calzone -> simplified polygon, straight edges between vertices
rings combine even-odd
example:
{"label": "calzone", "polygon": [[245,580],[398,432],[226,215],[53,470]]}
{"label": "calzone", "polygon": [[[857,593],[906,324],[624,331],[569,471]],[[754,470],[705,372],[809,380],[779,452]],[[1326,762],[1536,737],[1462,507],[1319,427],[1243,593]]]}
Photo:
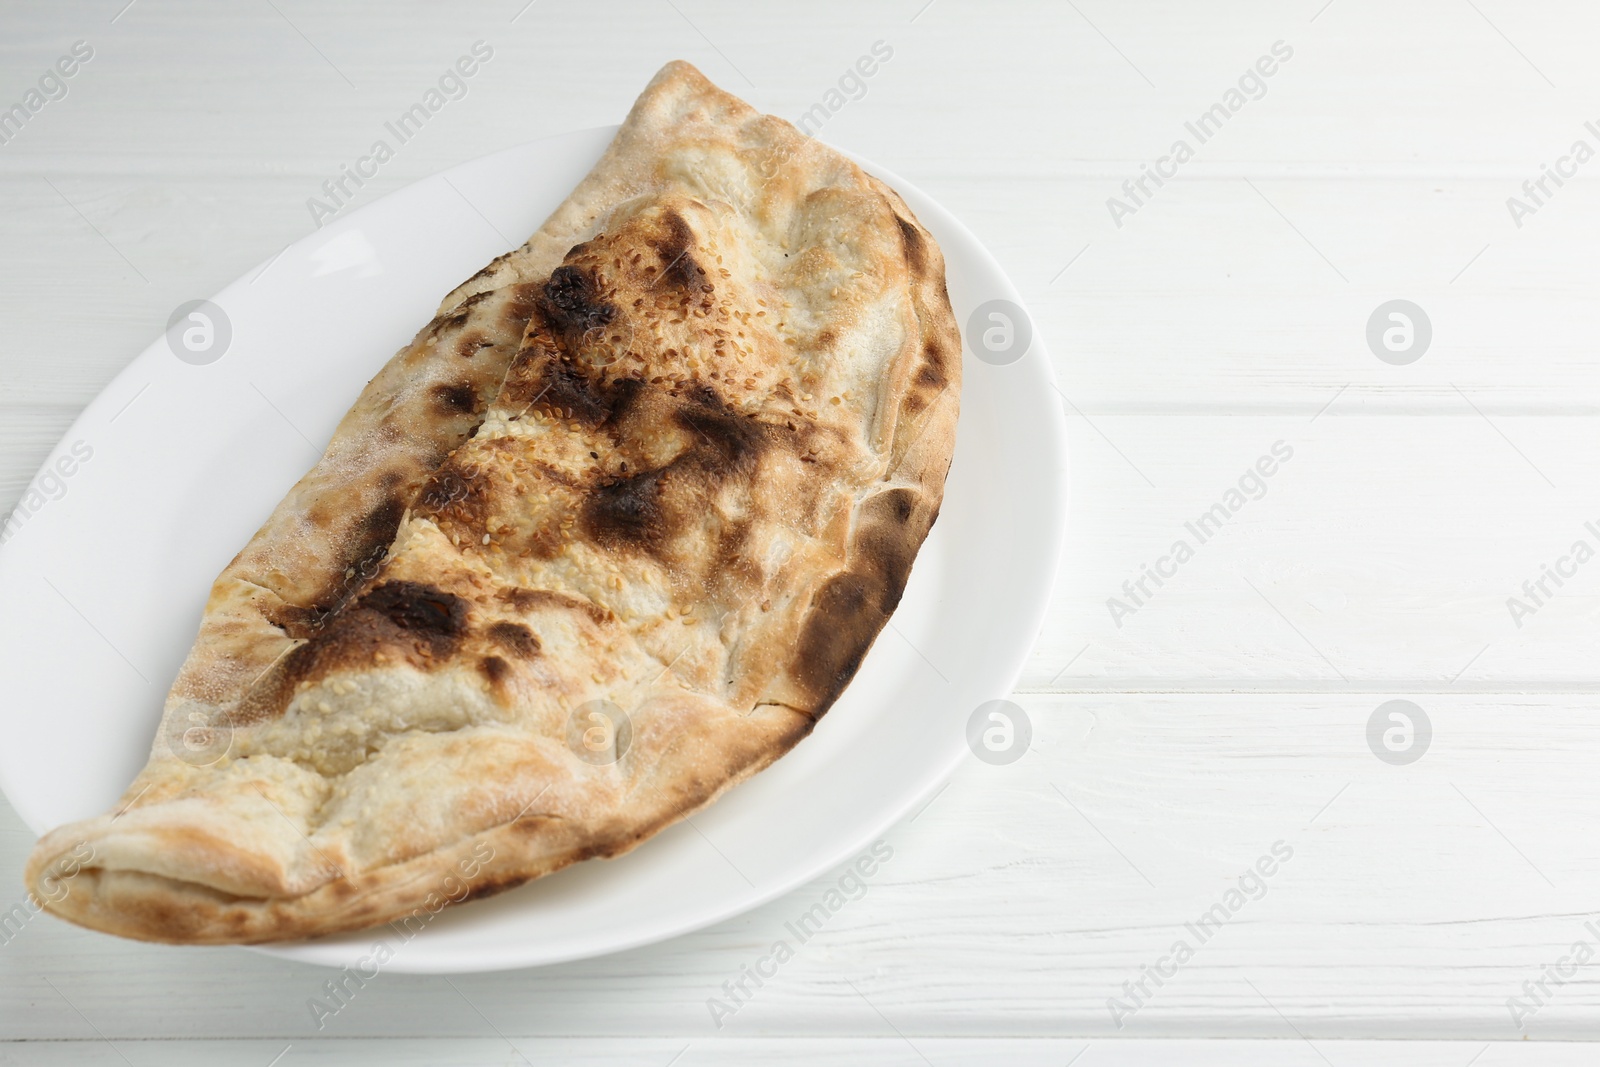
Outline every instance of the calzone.
{"label": "calzone", "polygon": [[938,245],[898,194],[842,155],[717,88],[681,61],[653,78],[597,165],[533,237],[450,293],[431,322],[364,389],[321,458],[214,584],[195,645],[172,688],[148,764],[110,813],[47,833],[26,865],[30,890],[53,914],[127,937],[181,943],[267,942],[360,928],[511,888],[585,858],[616,856],[705,805],[803,740],[844,689],[895,608],[940,504],[956,434],[962,351]]}

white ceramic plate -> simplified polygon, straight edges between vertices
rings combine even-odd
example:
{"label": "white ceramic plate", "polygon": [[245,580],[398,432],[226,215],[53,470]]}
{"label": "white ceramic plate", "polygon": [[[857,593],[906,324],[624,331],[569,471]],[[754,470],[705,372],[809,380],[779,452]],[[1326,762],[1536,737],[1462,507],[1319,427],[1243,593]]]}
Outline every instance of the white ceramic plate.
{"label": "white ceramic plate", "polygon": [[[614,131],[598,128],[510,149],[437,175],[334,221],[213,297],[232,323],[226,354],[205,366],[182,361],[158,338],[79,417],[23,504],[25,521],[0,552],[0,786],[35,832],[108,809],[143,765],[168,686],[191,643],[211,581],[320,453],[339,419],[369,378],[421,326],[444,293],[535,230],[597,160]],[[1064,536],[1067,492],[1064,421],[1042,342],[1036,336],[1023,358],[1004,366],[978,360],[968,338],[958,446],[940,518],[920,554],[901,605],[843,697],[795,751],[703,812],[616,861],[584,863],[487,901],[447,911],[396,952],[387,969],[422,973],[491,970],[577,959],[651,943],[734,916],[831,870],[874,841],[936,789],[967,754],[965,723],[978,704],[1010,692],[1042,621]],[[951,299],[962,327],[986,300],[1021,300],[995,261],[957,220],[905,181],[864,163],[898,190],[944,247]],[[264,949],[285,957],[343,967],[369,952],[381,930]]]}

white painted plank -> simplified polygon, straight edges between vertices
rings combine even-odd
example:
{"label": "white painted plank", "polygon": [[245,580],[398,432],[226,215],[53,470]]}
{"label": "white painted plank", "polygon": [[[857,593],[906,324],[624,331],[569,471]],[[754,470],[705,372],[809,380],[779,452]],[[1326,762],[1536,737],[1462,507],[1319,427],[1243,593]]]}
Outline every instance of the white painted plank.
{"label": "white painted plank", "polygon": [[[1600,818],[1591,769],[1600,750],[1600,725],[1583,699],[1412,694],[1432,723],[1431,747],[1410,767],[1381,763],[1367,746],[1366,727],[1378,697],[1194,695],[1022,697],[1035,729],[1034,751],[1008,768],[969,763],[925,811],[886,838],[895,853],[860,894],[803,943],[788,929],[838,881],[832,876],[736,920],[663,944],[602,959],[537,970],[441,979],[380,972],[317,1028],[310,998],[327,998],[328,971],[235,950],[139,946],[38,918],[0,949],[0,1035],[19,1039],[85,1035],[83,1015],[112,1038],[483,1036],[485,1021],[513,1036],[610,1035],[702,1040],[789,1035],[881,1036],[884,1016],[909,1037],[1062,1037],[1291,1036],[1284,1020],[1312,1039],[1394,1037],[1502,1040],[1583,1038],[1600,1023],[1600,987],[1584,969],[1514,1021],[1508,1002],[1579,942],[1600,943],[1586,925],[1600,881],[1600,859],[1571,832]],[[1129,1016],[1111,1006],[1185,938],[1194,956]],[[784,939],[796,954],[739,1004],[722,983],[737,981]],[[1227,892],[1276,845],[1290,856],[1233,903]],[[3,837],[4,867],[15,870],[30,837],[12,822]],[[1229,920],[1203,938],[1185,928],[1209,912]],[[736,1010],[713,1017],[713,997]]]}
{"label": "white painted plank", "polygon": [[270,1067],[311,1067],[368,1063],[408,1067],[504,1067],[546,1063],[581,1064],[593,1067],[746,1067],[750,1064],[829,1064],[838,1067],[1004,1064],[1020,1067],[1055,1067],[1080,1061],[1084,1067],[1314,1067],[1326,1060],[1342,1067],[1501,1067],[1513,1064],[1541,1067],[1573,1067],[1593,1063],[1594,1047],[1580,1044],[1411,1041],[1391,1043],[1351,1041],[1305,1043],[1293,1038],[1278,1040],[1138,1040],[905,1038],[897,1037],[824,1038],[793,1036],[777,1038],[675,1042],[671,1039],[532,1039],[522,1038],[202,1041],[98,1042],[70,1041],[0,1045],[0,1063],[10,1067],[156,1067],[267,1067],[275,1054],[283,1057]]}
{"label": "white painted plank", "polygon": [[[1381,691],[1450,686],[1465,691],[1538,689],[1594,691],[1600,683],[1591,639],[1600,615],[1600,562],[1577,566],[1571,548],[1580,541],[1600,553],[1600,487],[1587,475],[1597,458],[1592,419],[1578,416],[1484,416],[1459,397],[1456,413],[1400,416],[1365,413],[1361,398],[1345,393],[1323,415],[1072,415],[1073,477],[1069,541],[1048,619],[1021,681],[1023,690],[1230,690]],[[4,428],[0,440],[14,456],[26,456],[26,431]],[[1557,564],[1575,574],[1556,587],[1543,569]],[[26,475],[15,459],[8,491],[17,494]],[[1194,555],[1179,566],[1174,549],[1181,540]],[[23,413],[37,426],[46,409],[26,408]],[[1144,568],[1168,570],[1159,587]],[[1261,478],[1256,466],[1265,458],[1275,474]],[[1523,583],[1544,582],[1530,597]]]}
{"label": "white painted plank", "polygon": [[[1519,232],[1505,215],[1506,179],[1350,178],[1251,179],[1267,201],[1241,176],[1186,179],[1117,231],[1104,217],[1109,178],[1040,181],[939,179],[907,171],[977,230],[1010,270],[1049,345],[1063,390],[1088,414],[1179,410],[1316,412],[1341,387],[1374,409],[1397,413],[1462,410],[1462,391],[1486,412],[1600,412],[1600,377],[1590,341],[1600,326],[1593,294],[1600,277],[1591,249],[1600,237],[1600,181],[1576,185]],[[303,202],[318,192],[316,175],[197,180],[191,176],[65,175],[0,177],[0,246],[53,251],[0,262],[0,310],[12,341],[0,355],[0,404],[82,405],[159,332],[177,303],[215,291],[314,229]],[[1419,303],[1431,319],[1432,345],[1413,366],[1380,363],[1366,345],[1366,320],[1379,305],[1398,296]],[[358,204],[464,158],[435,152],[422,159],[422,175],[385,175],[361,192]],[[1019,205],[1051,205],[1046,220]]]}
{"label": "white painted plank", "polygon": [[[1299,415],[1075,416],[1071,419],[1074,483],[1068,547],[1050,615],[1021,685],[1026,689],[1137,690],[1279,688],[1382,691],[1397,688],[1593,688],[1597,569],[1560,565],[1577,573],[1558,588],[1546,579],[1540,605],[1522,590],[1582,540],[1600,550],[1600,504],[1587,473],[1594,460],[1592,420],[1573,416],[1482,416],[1461,400],[1457,415],[1370,416],[1348,392],[1315,421]],[[1294,454],[1268,479],[1248,475],[1279,441]],[[1239,505],[1220,532],[1194,525],[1217,504]],[[1123,586],[1159,565],[1174,575],[1128,593]],[[1507,602],[1514,596],[1535,611],[1514,617]],[[1178,566],[1174,547],[1187,542],[1194,558]]]}
{"label": "white painted plank", "polygon": [[[522,3],[484,0],[441,8],[414,0],[387,5],[381,21],[365,3],[324,9],[299,1],[242,10],[144,0],[111,25],[118,4],[78,2],[10,13],[1,57],[16,93],[76,38],[91,39],[100,51],[67,101],[46,111],[27,142],[5,150],[7,167],[87,160],[86,166],[150,170],[174,160],[210,170],[327,165],[366,145],[374,119],[405,107],[474,38],[493,42],[498,55],[449,126],[460,142],[504,143],[507,133],[530,135],[611,121],[631,100],[641,75],[671,57],[685,57],[777,114],[799,117],[876,38],[893,44],[895,57],[827,126],[843,133],[866,132],[898,159],[965,173],[1054,175],[1085,160],[1147,161],[1183,132],[1182,123],[1218,100],[1275,40],[1286,40],[1296,54],[1204,149],[1212,161],[1267,160],[1326,166],[1424,164],[1443,174],[1465,165],[1523,166],[1565,144],[1600,84],[1584,46],[1600,26],[1594,10],[1572,3],[1458,5],[1439,0],[1397,7],[1373,0],[1279,4],[1258,0],[1201,6],[1178,3],[978,6],[947,2],[852,3],[834,0],[784,10],[705,0],[671,6],[638,0],[605,8],[537,4],[512,23]],[[127,124],[126,114],[160,115],[161,121]],[[218,121],[220,98],[235,121]]]}

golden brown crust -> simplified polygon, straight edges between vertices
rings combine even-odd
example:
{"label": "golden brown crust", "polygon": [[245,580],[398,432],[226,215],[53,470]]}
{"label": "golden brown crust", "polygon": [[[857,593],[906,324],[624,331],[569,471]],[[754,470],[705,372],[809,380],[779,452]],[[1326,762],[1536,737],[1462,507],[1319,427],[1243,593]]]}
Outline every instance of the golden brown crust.
{"label": "golden brown crust", "polygon": [[[673,63],[654,78],[599,164],[533,239],[455,290],[434,322],[369,385],[320,462],[217,583],[197,645],[174,688],[151,760],[116,814],[52,831],[29,858],[30,887],[86,845],[94,857],[51,911],[88,926],[136,938],[194,943],[273,941],[368,926],[499,891],[585,858],[619,855],[789,751],[838,697],[899,601],[918,549],[937,515],[955,438],[961,350],[937,244],[896,194],[839,155],[714,87],[689,65]],[[188,733],[228,740],[226,756],[173,744]]]}

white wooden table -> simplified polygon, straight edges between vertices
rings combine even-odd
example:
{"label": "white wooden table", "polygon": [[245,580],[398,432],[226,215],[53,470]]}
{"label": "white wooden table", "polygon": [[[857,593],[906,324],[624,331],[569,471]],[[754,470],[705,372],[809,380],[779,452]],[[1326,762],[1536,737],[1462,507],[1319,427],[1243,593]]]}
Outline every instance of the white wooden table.
{"label": "white wooden table", "polygon": [[[971,762],[927,809],[890,835],[895,857],[878,880],[719,1030],[706,1006],[821,889],[805,889],[734,921],[645,950],[541,970],[441,979],[385,974],[319,1031],[306,1008],[328,973],[238,950],[181,950],[124,943],[40,918],[0,947],[0,1064],[633,1063],[1414,1064],[1591,1063],[1600,1029],[1600,967],[1563,964],[1600,916],[1600,716],[1600,561],[1579,566],[1535,606],[1522,589],[1600,527],[1600,304],[1600,162],[1560,163],[1579,139],[1600,150],[1599,10],[1581,3],[1490,0],[982,4],[974,0],[808,3],[783,11],[714,0],[645,0],[613,7],[505,0],[318,5],[302,0],[75,2],[0,8],[0,109],[11,106],[81,39],[94,55],[0,152],[0,515],[10,508],[73,416],[187,299],[207,295],[314,227],[306,202],[476,40],[495,51],[472,85],[361,190],[360,203],[464,159],[544,135],[615,122],[660,63],[681,56],[767,111],[798,119],[878,40],[894,55],[817,133],[913,180],[968,222],[1010,270],[1050,343],[1069,406],[1075,480],[1071,545],[1050,618],[1016,696],[1036,724],[1033,751],[1008,768]],[[1107,608],[1279,441],[1293,456],[1132,614]],[[1368,348],[1368,316],[1395,298],[1424,308],[1433,336],[1420,360],[1395,366]],[[1368,748],[1368,718],[1394,698],[1423,708],[1433,735],[1420,760],[1393,766]],[[1203,144],[1187,129],[1281,41],[1282,58]],[[0,806],[0,898],[21,898],[19,867],[33,836]],[[1122,193],[1182,138],[1195,150],[1163,185]],[[1232,908],[1228,892],[1277,843],[1293,855]],[[1221,903],[1232,917],[1202,938],[1185,927]],[[1577,174],[1528,197],[1545,164]],[[1195,950],[1175,971],[1170,949],[1181,938]]]}

